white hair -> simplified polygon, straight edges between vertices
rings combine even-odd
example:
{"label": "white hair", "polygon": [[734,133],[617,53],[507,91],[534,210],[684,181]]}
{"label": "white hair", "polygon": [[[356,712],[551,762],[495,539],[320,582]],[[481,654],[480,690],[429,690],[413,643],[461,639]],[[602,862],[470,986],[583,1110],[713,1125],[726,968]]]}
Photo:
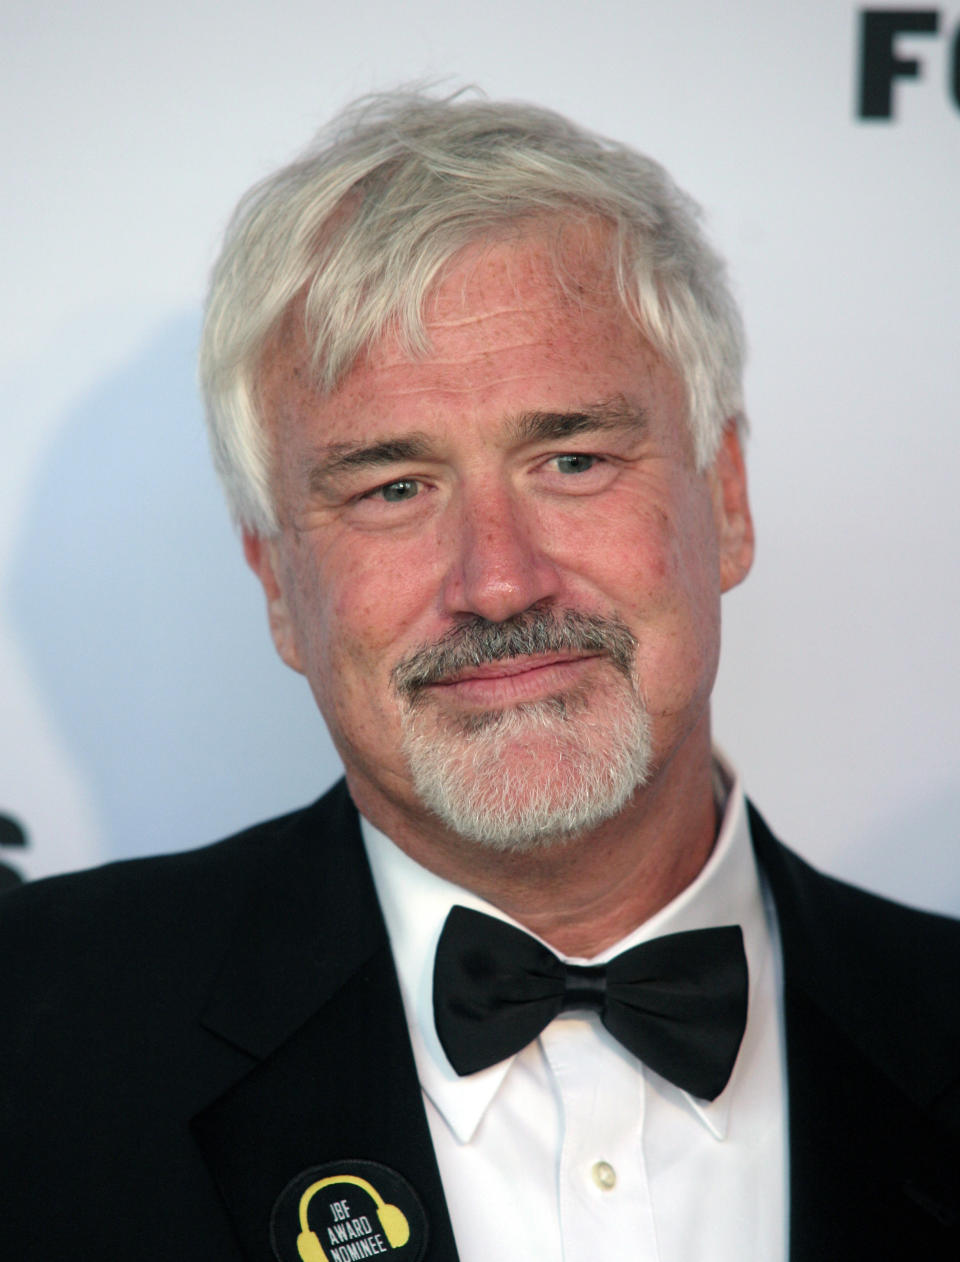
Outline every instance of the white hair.
{"label": "white hair", "polygon": [[698,468],[710,465],[729,421],[744,426],[742,393],[743,335],[739,315],[727,285],[724,266],[701,232],[698,209],[655,161],[576,126],[557,114],[531,105],[400,92],[365,98],[338,116],[297,160],[253,187],[239,203],[212,275],[200,354],[200,372],[215,463],[236,522],[262,536],[275,533],[270,438],[258,405],[258,378],[265,349],[295,302],[301,301],[319,390],[332,391],[364,347],[395,326],[412,354],[428,350],[422,315],[425,301],[445,264],[466,245],[504,233],[531,220],[598,218],[611,226],[611,260],[619,299],[654,347],[679,371],[686,388],[688,416]]}

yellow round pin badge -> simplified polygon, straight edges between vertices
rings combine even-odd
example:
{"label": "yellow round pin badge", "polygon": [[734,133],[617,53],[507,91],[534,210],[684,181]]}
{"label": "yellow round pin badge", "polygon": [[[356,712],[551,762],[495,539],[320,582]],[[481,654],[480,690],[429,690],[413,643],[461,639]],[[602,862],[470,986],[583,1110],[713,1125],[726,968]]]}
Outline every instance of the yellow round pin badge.
{"label": "yellow round pin badge", "polygon": [[271,1244],[278,1262],[360,1262],[364,1259],[382,1257],[393,1262],[420,1262],[427,1244],[427,1219],[417,1194],[401,1175],[380,1163],[357,1159],[347,1159],[307,1169],[291,1180],[275,1202],[270,1223]]}

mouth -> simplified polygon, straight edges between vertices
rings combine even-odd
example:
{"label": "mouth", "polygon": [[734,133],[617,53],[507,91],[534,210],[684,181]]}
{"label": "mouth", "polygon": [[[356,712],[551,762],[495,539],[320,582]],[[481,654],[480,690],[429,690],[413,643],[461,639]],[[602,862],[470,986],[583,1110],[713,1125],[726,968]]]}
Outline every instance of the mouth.
{"label": "mouth", "polygon": [[412,709],[429,697],[436,700],[446,699],[454,708],[478,711],[507,709],[514,705],[554,698],[576,689],[594,668],[598,657],[630,680],[637,641],[621,620],[576,611],[535,608],[497,624],[478,617],[455,627],[435,642],[423,645],[395,666],[391,675],[399,696]]}
{"label": "mouth", "polygon": [[578,685],[593,663],[604,654],[560,652],[471,665],[450,676],[425,686],[424,691],[439,699],[446,699],[467,707],[488,708],[535,701],[566,692]]}

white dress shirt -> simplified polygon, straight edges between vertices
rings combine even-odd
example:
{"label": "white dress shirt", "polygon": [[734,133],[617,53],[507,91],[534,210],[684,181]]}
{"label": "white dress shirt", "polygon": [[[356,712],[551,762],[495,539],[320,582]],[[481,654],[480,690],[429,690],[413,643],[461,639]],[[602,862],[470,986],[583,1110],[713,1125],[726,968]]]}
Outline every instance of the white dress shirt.
{"label": "white dress shirt", "polygon": [[432,974],[436,945],[447,914],[455,903],[514,923],[494,906],[422,868],[364,819],[361,828],[393,949],[420,1082],[461,1262],[596,1262],[597,1257],[642,1262],[785,1262],[787,1251],[786,1104],[779,945],[773,908],[761,884],[750,843],[744,797],[739,782],[720,760],[729,787],[721,828],[712,855],[694,882],[657,914],[595,959],[569,962],[600,963],[628,948],[667,933],[734,923],[742,926],[750,976],[747,1026],[732,1078],[714,1102],[697,1099],[670,1084],[619,1046],[593,1013],[561,1013],[529,1047],[499,1064],[460,1079],[449,1064],[437,1038],[432,1014]]}

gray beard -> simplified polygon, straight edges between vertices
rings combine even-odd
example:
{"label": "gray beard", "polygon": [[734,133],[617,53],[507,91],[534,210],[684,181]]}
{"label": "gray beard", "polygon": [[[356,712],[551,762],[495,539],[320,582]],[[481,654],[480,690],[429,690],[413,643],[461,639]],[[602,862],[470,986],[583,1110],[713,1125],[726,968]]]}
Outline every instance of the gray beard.
{"label": "gray beard", "polygon": [[[453,630],[438,644],[419,649],[393,671],[401,703],[403,749],[419,799],[449,828],[467,841],[500,853],[524,853],[564,843],[617,814],[649,776],[652,761],[651,722],[631,674],[637,641],[619,620],[548,610],[532,610],[507,622],[494,624],[478,618]],[[424,693],[428,685],[451,677],[466,666],[528,655],[569,650],[604,654],[615,671],[613,681],[501,710],[451,716],[439,711]]]}

